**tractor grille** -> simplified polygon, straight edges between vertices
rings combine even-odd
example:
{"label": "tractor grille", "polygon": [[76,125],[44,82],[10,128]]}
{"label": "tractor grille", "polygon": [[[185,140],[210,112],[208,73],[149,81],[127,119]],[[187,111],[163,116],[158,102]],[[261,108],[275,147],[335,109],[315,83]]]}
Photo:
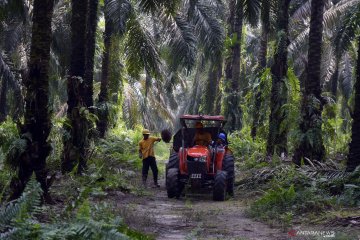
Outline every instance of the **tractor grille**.
{"label": "tractor grille", "polygon": [[188,170],[189,174],[190,175],[194,173],[202,173],[203,176],[207,171],[206,170],[206,163],[204,162],[200,162],[188,160],[187,163]]}

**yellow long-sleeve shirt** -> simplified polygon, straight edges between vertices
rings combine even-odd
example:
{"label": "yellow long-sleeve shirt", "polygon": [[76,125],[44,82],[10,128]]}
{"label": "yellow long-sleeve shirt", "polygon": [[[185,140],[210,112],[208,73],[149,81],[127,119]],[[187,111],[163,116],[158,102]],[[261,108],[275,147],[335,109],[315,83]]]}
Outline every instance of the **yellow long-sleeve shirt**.
{"label": "yellow long-sleeve shirt", "polygon": [[155,157],[153,146],[154,146],[154,142],[162,140],[160,139],[162,138],[150,137],[148,139],[144,139],[139,142],[139,150],[141,151],[142,155],[142,159],[144,159],[150,156]]}

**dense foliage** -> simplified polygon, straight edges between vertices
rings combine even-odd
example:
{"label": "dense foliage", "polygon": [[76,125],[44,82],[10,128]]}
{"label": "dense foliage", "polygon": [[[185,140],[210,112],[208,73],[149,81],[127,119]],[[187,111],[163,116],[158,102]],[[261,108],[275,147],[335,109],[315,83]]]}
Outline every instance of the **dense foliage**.
{"label": "dense foliage", "polygon": [[[73,0],[0,0],[0,202],[4,204],[0,213],[0,236],[5,239],[24,238],[57,239],[63,232],[62,238],[97,239],[101,238],[124,239],[128,236],[140,239],[149,237],[130,229],[114,215],[107,217],[99,213],[108,207],[90,204],[93,196],[101,197],[115,191],[137,194],[146,194],[133,181],[140,163],[137,159],[137,145],[144,127],[156,132],[166,129],[174,133],[179,127],[178,117],[183,114],[223,115],[228,119],[225,126],[241,177],[237,181],[238,189],[262,189],[264,194],[254,194],[248,214],[266,221],[274,220],[288,226],[297,214],[307,216],[314,212],[323,214],[343,208],[359,208],[360,129],[360,0],[96,0],[77,1]],[[53,203],[51,189],[58,189],[66,208],[50,221],[42,221],[40,217],[46,209],[41,203]],[[167,157],[167,145],[158,145],[163,160]]]}

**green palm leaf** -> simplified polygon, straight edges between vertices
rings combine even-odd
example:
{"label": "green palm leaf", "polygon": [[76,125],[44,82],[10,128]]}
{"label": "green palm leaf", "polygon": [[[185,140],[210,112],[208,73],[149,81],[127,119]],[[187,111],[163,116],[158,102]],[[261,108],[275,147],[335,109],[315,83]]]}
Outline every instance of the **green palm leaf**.
{"label": "green palm leaf", "polygon": [[11,72],[11,67],[7,64],[4,58],[4,54],[0,52],[0,78],[2,77],[4,82],[4,80],[9,83],[12,83],[16,82],[16,79],[12,71]]}
{"label": "green palm leaf", "polygon": [[179,0],[139,0],[138,2],[141,10],[147,13],[152,13],[159,12],[160,9],[165,10],[165,12],[169,15],[175,14],[178,7],[181,1]]}
{"label": "green palm leaf", "polygon": [[[333,30],[335,29],[333,27],[335,23],[340,22],[342,18],[344,13],[345,13],[350,9],[360,3],[360,0],[341,0],[340,2],[326,10],[325,14],[324,12],[323,23],[325,28],[323,28],[329,30]],[[300,32],[294,39],[291,43],[289,47],[289,50],[294,53],[298,52],[302,45],[304,45],[307,41],[308,36],[309,32],[309,24],[304,24],[304,29],[301,29]],[[309,14],[301,14],[299,15],[305,18],[303,20],[299,19],[295,21],[300,21],[300,20],[305,22],[309,21],[310,17],[310,12],[307,13]],[[293,25],[297,23],[295,22],[294,21]]]}
{"label": "green palm leaf", "polygon": [[190,72],[195,63],[197,50],[197,40],[194,34],[195,29],[192,25],[187,22],[183,15],[179,15],[164,18],[170,30],[170,38],[169,43],[171,50],[171,55],[172,57],[170,65],[170,69],[175,70],[180,66],[185,67],[188,72]]}
{"label": "green palm leaf", "polygon": [[114,30],[121,35],[125,34],[126,28],[126,23],[128,20],[130,16],[133,11],[133,7],[130,1],[126,0],[107,0],[109,1],[105,1],[105,13],[112,21]]}
{"label": "green palm leaf", "polygon": [[241,1],[243,5],[244,13],[244,17],[248,22],[249,24],[253,26],[257,26],[260,14],[260,5],[261,1],[259,0],[241,0]]}
{"label": "green palm leaf", "polygon": [[159,71],[160,59],[159,54],[157,48],[151,35],[147,30],[148,29],[143,28],[138,19],[134,16],[128,21],[128,26],[127,37],[125,46],[125,60],[129,75],[135,78],[139,78],[140,72],[144,70],[153,77],[158,78],[160,77],[160,69]]}
{"label": "green palm leaf", "polygon": [[215,8],[211,6],[204,3],[200,3],[196,1],[192,7],[194,8],[189,12],[192,12],[191,16],[193,25],[194,24],[196,32],[199,37],[199,43],[203,46],[206,59],[207,58],[211,58],[214,60],[220,56],[223,49],[224,39],[225,38],[224,33],[224,29],[220,20],[216,18]]}

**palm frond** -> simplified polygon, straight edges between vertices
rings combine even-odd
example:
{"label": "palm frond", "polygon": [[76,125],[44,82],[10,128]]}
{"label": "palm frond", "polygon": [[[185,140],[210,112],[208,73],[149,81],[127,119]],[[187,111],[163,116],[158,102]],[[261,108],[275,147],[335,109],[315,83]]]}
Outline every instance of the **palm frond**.
{"label": "palm frond", "polygon": [[12,23],[7,25],[7,26],[2,33],[1,39],[4,43],[3,46],[3,50],[7,52],[11,52],[16,51],[16,48],[20,45],[24,38],[24,32],[26,27],[23,23],[15,22],[17,23]]}
{"label": "palm frond", "polygon": [[170,15],[175,14],[178,7],[181,1],[179,0],[171,0],[173,1],[165,0],[139,0],[139,3],[140,9],[146,13],[152,13],[159,12],[159,10],[164,10],[167,15]]}
{"label": "palm frond", "polygon": [[327,162],[321,162],[314,160],[312,161],[306,158],[305,157],[305,161],[307,161],[308,165],[303,165],[300,169],[301,172],[308,177],[313,179],[318,178],[325,178],[331,180],[343,178],[350,175],[350,173],[345,171],[336,163],[330,160]]}
{"label": "palm frond", "polygon": [[323,23],[325,28],[330,29],[334,26],[335,26],[338,21],[339,17],[343,16],[343,14],[348,12],[352,7],[357,6],[360,2],[360,0],[343,0],[341,1],[329,9],[328,9],[324,15],[324,18]]}
{"label": "palm frond", "polygon": [[[59,3],[55,5],[54,12],[52,20],[52,43],[51,48],[52,52],[56,55],[59,61],[59,66],[66,70],[70,63],[71,43],[71,39],[70,35],[71,31],[70,27],[71,19],[71,11],[69,11],[71,2],[65,1],[59,1]],[[65,70],[63,71],[65,74]]]}
{"label": "palm frond", "polygon": [[111,20],[113,24],[113,30],[121,35],[125,34],[126,28],[126,23],[128,20],[133,10],[133,7],[130,1],[126,0],[107,0],[109,1],[105,1],[105,13]]}
{"label": "palm frond", "polygon": [[196,2],[193,7],[192,22],[194,24],[196,32],[199,37],[199,43],[203,46],[206,59],[207,58],[216,58],[220,56],[223,48],[224,40],[225,36],[224,35],[224,29],[220,20],[219,21],[216,17],[215,9],[209,5],[203,4]]}
{"label": "palm frond", "polygon": [[217,14],[220,19],[225,19],[226,12],[226,8],[223,0],[203,0],[199,2],[202,4],[206,4],[214,9],[214,10]]}
{"label": "palm frond", "polygon": [[11,66],[5,61],[6,57],[6,55],[5,54],[0,52],[0,78],[7,79],[5,80],[9,83],[13,83],[16,82],[16,79],[12,71],[11,70]]}
{"label": "palm frond", "polygon": [[190,25],[182,15],[177,15],[175,16],[171,16],[163,19],[169,27],[170,31],[169,35],[170,35],[168,43],[171,49],[170,69],[177,70],[179,66],[185,67],[188,72],[190,72],[195,63],[197,51],[197,46],[196,48],[197,40],[194,34],[195,28],[191,25]]}
{"label": "palm frond", "polygon": [[322,83],[323,85],[329,82],[335,71],[335,63],[336,59],[335,58],[333,49],[331,45],[324,45],[323,49],[322,60],[321,58],[322,63],[321,74]]}
{"label": "palm frond", "polygon": [[257,26],[260,14],[260,5],[261,1],[259,0],[243,0],[239,2],[242,2],[243,6],[244,14],[244,18],[247,20],[250,25],[254,27]]}
{"label": "palm frond", "polygon": [[350,45],[352,40],[355,38],[357,29],[360,24],[360,4],[358,4],[358,5],[350,9],[343,18],[343,20],[340,25],[339,29],[336,34],[334,38],[334,45],[340,50],[347,50]]}
{"label": "palm frond", "polygon": [[27,1],[23,0],[3,0],[1,1],[0,2],[0,21],[10,17],[13,18],[19,18],[24,21],[30,20],[28,17],[26,8],[28,7]]}
{"label": "palm frond", "polygon": [[[333,26],[334,26],[335,23],[340,22],[343,16],[343,14],[347,12],[351,7],[355,6],[360,3],[360,0],[341,0],[340,2],[325,11],[323,18],[323,25],[325,26],[324,30],[334,30]],[[289,46],[289,50],[292,52],[298,52],[299,48],[307,42],[309,31],[309,24],[307,23],[309,20],[309,16],[307,19],[303,19],[303,21],[307,21],[303,24],[304,28],[300,32],[293,40]],[[309,15],[310,17],[310,12]]]}
{"label": "palm frond", "polygon": [[342,93],[346,99],[347,100],[349,100],[351,96],[353,89],[354,80],[352,74],[352,66],[350,62],[350,57],[348,53],[345,53],[343,59],[344,59],[342,64],[341,65],[342,67],[340,71],[340,75],[339,79],[340,83],[340,88]]}
{"label": "palm frond", "polygon": [[152,36],[147,30],[148,29],[143,28],[138,19],[134,16],[128,21],[128,26],[127,37],[125,46],[125,57],[126,65],[128,69],[128,73],[135,78],[139,78],[139,73],[145,69],[148,74],[156,78],[160,78],[160,74],[159,65],[161,64],[159,54],[155,43]]}

